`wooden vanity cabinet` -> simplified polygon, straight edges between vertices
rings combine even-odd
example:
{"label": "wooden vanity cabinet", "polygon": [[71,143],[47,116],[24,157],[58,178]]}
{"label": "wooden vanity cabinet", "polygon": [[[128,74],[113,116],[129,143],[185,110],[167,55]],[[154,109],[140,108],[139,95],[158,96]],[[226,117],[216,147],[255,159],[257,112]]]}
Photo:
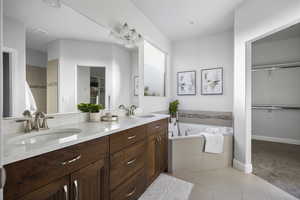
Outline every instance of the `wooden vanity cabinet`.
{"label": "wooden vanity cabinet", "polygon": [[120,133],[115,134],[110,136],[110,194],[111,200],[134,200],[138,199],[141,194],[146,190],[147,181],[145,172],[146,162],[145,158],[147,142],[146,137],[146,126],[139,126]]}
{"label": "wooden vanity cabinet", "polygon": [[[17,199],[24,200],[67,200],[69,196],[69,187],[70,189],[69,181],[69,177],[67,176],[52,182],[24,196]],[[5,199],[6,200],[8,198],[4,197]]]}
{"label": "wooden vanity cabinet", "polygon": [[148,124],[147,127],[147,181],[149,186],[157,177],[161,172],[167,171],[168,165],[168,121],[166,120],[161,120]]}
{"label": "wooden vanity cabinet", "polygon": [[108,161],[104,159],[103,159],[91,164],[84,168],[79,170],[79,171],[72,173],[70,177],[71,182],[70,189],[71,193],[70,194],[72,200],[108,200],[108,172],[108,165],[106,164]]}
{"label": "wooden vanity cabinet", "polygon": [[[108,154],[109,148],[108,137],[102,137],[102,138],[89,141],[44,154],[39,156],[20,161],[4,166],[7,173],[7,181],[4,190],[4,200],[51,200],[70,199],[76,191],[74,181],[77,180],[78,187],[82,194],[86,195],[91,192],[93,197],[92,199],[89,195],[88,198],[83,197],[75,200],[93,199],[102,200],[108,200],[108,188],[107,186],[109,182],[108,159]],[[101,188],[101,191],[95,190],[90,190],[90,186]],[[90,180],[85,179],[85,177],[89,176]],[[101,198],[93,198],[99,196],[100,193]],[[97,187],[93,184],[97,182]],[[88,188],[88,192],[83,192]]]}
{"label": "wooden vanity cabinet", "polygon": [[4,200],[137,200],[146,189],[155,179],[160,173],[167,170],[168,150],[168,120],[161,120],[123,131],[104,137],[85,142],[17,162],[4,166],[7,173],[7,182],[4,188]]}

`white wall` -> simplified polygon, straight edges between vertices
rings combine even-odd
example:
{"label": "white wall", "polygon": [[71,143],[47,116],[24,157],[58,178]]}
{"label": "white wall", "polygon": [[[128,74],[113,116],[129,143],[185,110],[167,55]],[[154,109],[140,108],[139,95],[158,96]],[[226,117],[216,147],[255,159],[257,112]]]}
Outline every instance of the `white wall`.
{"label": "white wall", "polygon": [[[172,98],[180,100],[180,109],[195,110],[220,111],[232,111],[233,99],[233,47],[234,43],[233,32],[231,31],[208,36],[180,41],[173,44],[172,52],[173,56],[172,63]],[[201,86],[201,69],[215,68],[218,67],[223,67],[224,79],[224,95],[213,95],[203,96],[200,94]],[[177,96],[177,72],[184,71],[192,71],[196,70],[197,91],[196,96]]]}
{"label": "white wall", "polygon": [[135,76],[139,76],[139,72],[138,53],[138,49],[131,51],[131,80],[130,85],[131,83],[131,88],[132,88],[130,92],[131,98],[131,104],[138,106],[139,106],[139,100],[138,96],[134,96],[134,78]]}
{"label": "white wall", "polygon": [[10,18],[4,16],[3,27],[3,37],[4,47],[12,48],[12,49],[16,50],[17,56],[16,66],[13,70],[13,97],[13,106],[14,104],[13,112],[13,116],[21,116],[25,108],[25,82],[26,78],[25,76],[26,72],[25,67],[25,30],[25,25],[20,22]]}
{"label": "white wall", "polygon": [[235,155],[234,166],[246,172],[252,172],[251,157],[251,103],[251,52],[251,46],[247,43],[249,42],[270,34],[286,27],[300,21],[300,1],[296,0],[279,0],[275,1],[271,0],[253,0],[249,1],[245,1],[236,11],[235,16],[235,29],[234,60],[234,122],[235,144]]}
{"label": "white wall", "polygon": [[129,84],[131,83],[131,65],[130,52],[129,50],[119,46],[113,45],[112,50],[113,59],[112,62],[112,96],[111,101],[112,99],[111,105],[113,109],[119,108],[117,107],[122,104],[127,105],[131,104],[130,103],[131,96],[130,96],[133,85]]}
{"label": "white wall", "polygon": [[39,51],[32,49],[26,49],[26,64],[28,65],[40,67],[47,67],[47,53],[40,51]]}
{"label": "white wall", "polygon": [[[268,71],[257,71],[252,73],[252,104],[255,105],[263,104],[272,105],[300,105],[300,92],[299,88],[300,82],[300,69],[294,68],[295,69],[275,70],[270,72]],[[252,138],[259,139],[290,142],[300,144],[300,112],[293,110],[279,110],[275,111],[259,110],[252,110]],[[262,41],[260,40],[254,43],[252,47],[252,64],[257,65],[278,63],[295,62],[300,61],[300,37],[269,41]]]}
{"label": "white wall", "polygon": [[90,101],[90,67],[84,67],[78,66],[77,71],[77,92],[78,90],[77,97],[77,102],[80,103],[89,103]]}

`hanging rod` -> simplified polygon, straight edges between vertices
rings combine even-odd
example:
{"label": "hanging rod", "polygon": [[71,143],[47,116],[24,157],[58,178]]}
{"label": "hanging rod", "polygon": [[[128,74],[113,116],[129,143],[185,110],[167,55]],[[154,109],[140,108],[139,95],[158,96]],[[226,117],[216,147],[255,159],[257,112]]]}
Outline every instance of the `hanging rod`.
{"label": "hanging rod", "polygon": [[279,64],[263,65],[257,65],[252,67],[252,71],[268,71],[281,69],[298,68],[300,67],[300,62],[296,62],[292,63],[285,63]]}
{"label": "hanging rod", "polygon": [[296,106],[282,105],[256,105],[252,106],[252,109],[263,110],[300,110],[300,106]]}

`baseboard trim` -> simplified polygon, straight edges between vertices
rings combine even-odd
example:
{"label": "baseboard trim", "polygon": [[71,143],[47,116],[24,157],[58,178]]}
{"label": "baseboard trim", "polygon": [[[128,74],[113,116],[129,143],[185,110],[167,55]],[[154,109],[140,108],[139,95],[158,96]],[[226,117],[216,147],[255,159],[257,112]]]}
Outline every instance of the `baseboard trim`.
{"label": "baseboard trim", "polygon": [[234,168],[239,170],[240,171],[241,171],[247,174],[252,173],[252,164],[245,164],[235,159],[233,161],[233,166]]}
{"label": "baseboard trim", "polygon": [[282,143],[289,144],[300,145],[300,140],[291,139],[287,138],[281,138],[271,137],[256,135],[252,135],[252,139],[257,140],[266,141],[273,142]]}

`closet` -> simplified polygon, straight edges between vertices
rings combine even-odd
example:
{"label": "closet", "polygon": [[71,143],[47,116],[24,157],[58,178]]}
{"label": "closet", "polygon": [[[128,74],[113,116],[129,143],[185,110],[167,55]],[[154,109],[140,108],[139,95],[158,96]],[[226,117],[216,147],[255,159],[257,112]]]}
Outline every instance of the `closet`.
{"label": "closet", "polygon": [[273,184],[299,198],[300,196],[300,92],[300,25],[298,24],[257,41],[252,44],[252,156],[253,172]]}

